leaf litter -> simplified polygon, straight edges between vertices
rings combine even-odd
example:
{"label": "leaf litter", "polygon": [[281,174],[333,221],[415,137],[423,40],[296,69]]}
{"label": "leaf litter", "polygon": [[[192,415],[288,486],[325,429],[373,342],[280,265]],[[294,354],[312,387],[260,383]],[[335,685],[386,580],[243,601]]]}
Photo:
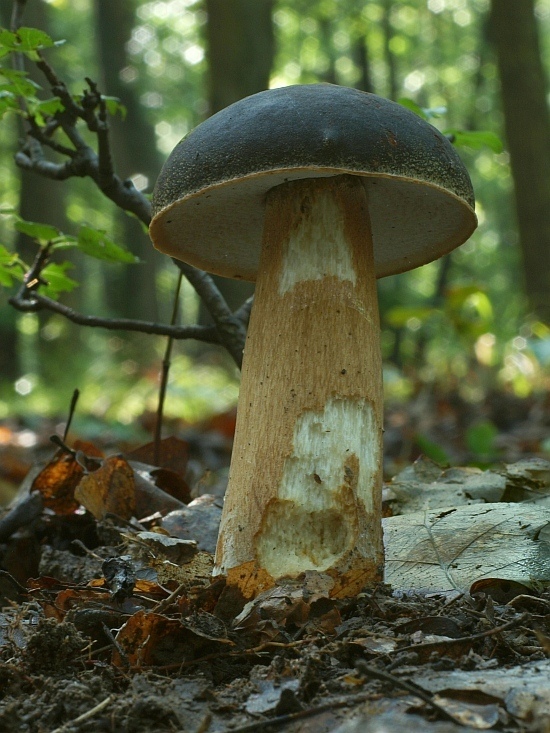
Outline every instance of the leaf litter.
{"label": "leaf litter", "polygon": [[42,468],[23,481],[19,495],[0,517],[2,611],[0,615],[0,730],[33,732],[112,731],[213,731],[374,732],[472,730],[550,731],[550,506],[550,462],[529,458],[488,471],[472,468],[443,469],[423,458],[398,475],[385,489],[386,583],[344,600],[331,597],[332,579],[312,573],[278,584],[248,603],[210,574],[222,502],[219,493],[207,494],[204,482],[188,480],[189,445],[172,439],[163,443],[155,466],[151,445],[133,454],[104,456],[96,447],[82,444],[60,451]]}

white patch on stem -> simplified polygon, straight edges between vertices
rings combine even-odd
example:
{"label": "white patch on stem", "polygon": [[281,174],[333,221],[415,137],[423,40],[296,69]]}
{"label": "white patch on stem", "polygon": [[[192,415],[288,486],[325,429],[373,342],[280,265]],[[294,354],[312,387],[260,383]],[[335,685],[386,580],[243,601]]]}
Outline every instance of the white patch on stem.
{"label": "white patch on stem", "polygon": [[379,433],[370,403],[364,399],[330,398],[322,412],[307,411],[300,416],[295,425],[293,441],[293,453],[285,461],[277,498],[268,504],[261,529],[256,538],[256,548],[260,564],[275,578],[308,570],[324,571],[332,567],[358,544],[365,515],[373,512],[373,494],[381,460]]}
{"label": "white patch on stem", "polygon": [[309,196],[299,197],[292,204],[295,208],[295,219],[298,223],[290,237],[284,255],[279,290],[281,296],[290,291],[299,282],[323,279],[328,276],[335,276],[342,280],[348,280],[355,284],[356,276],[349,246],[345,238],[344,221],[342,211],[329,192],[317,192],[313,201]]}

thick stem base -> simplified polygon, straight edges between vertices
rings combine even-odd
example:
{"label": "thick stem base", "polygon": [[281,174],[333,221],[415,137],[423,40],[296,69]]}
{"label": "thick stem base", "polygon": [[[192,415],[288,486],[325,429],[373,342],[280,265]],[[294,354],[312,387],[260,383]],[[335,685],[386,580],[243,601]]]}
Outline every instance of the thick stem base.
{"label": "thick stem base", "polygon": [[229,583],[238,585],[248,598],[279,578],[313,570],[334,578],[333,595],[352,595],[366,584],[381,581],[383,560],[381,523],[382,417],[382,392],[378,309],[368,207],[364,189],[358,177],[342,176],[295,181],[275,188],[268,195],[260,273],[246,344],[234,448],[216,558],[217,572],[227,574]]}

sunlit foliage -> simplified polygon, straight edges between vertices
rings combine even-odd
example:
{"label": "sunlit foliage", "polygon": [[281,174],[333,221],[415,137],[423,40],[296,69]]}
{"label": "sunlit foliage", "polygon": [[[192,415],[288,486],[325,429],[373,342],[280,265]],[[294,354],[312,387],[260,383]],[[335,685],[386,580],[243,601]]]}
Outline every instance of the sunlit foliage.
{"label": "sunlit foliage", "polygon": [[[480,400],[489,383],[508,385],[521,395],[543,386],[550,358],[548,329],[529,318],[522,293],[521,267],[511,195],[511,176],[507,151],[459,149],[473,177],[480,226],[470,241],[453,254],[442,293],[438,291],[441,262],[379,282],[385,360],[397,363],[388,382],[389,394],[403,394],[411,389],[410,370],[414,367],[420,380],[455,384],[468,400]],[[495,60],[487,29],[488,0],[412,0],[408,2],[343,0],[278,0],[273,15],[278,49],[270,86],[326,81],[365,88],[390,98],[408,97],[422,107],[441,110],[433,123],[441,129],[486,130],[503,136]],[[206,13],[202,2],[191,0],[155,0],[136,2],[136,22],[126,49],[128,63],[121,73],[122,82],[137,89],[144,113],[154,127],[157,145],[163,156],[209,113],[205,79],[208,72],[205,39]],[[132,397],[148,400],[143,375],[150,365],[138,364],[112,349],[110,336],[83,331],[79,338],[86,345],[89,365],[76,356],[68,373],[89,391],[86,408],[123,421],[138,414],[137,406],[129,406],[125,387],[131,379],[138,387]],[[16,409],[24,408],[25,398],[42,393],[32,403],[33,409],[60,409],[60,404],[49,400],[59,379],[67,379],[67,369],[58,374],[45,356],[52,345],[63,342],[66,326],[56,317],[17,317],[22,375],[14,384],[2,385],[0,417],[16,395]],[[52,26],[49,33],[68,42],[49,55],[75,94],[81,92],[85,75],[102,81],[93,40],[91,0],[48,0]],[[108,231],[113,229],[113,210],[86,181],[71,181],[66,215],[76,226],[84,223]],[[17,207],[19,174],[10,159],[19,133],[16,118],[0,126],[0,197],[3,208]],[[105,311],[93,261],[77,274],[84,287],[86,308]],[[550,0],[539,0],[537,11],[545,57],[550,68]],[[186,368],[174,370],[174,396],[178,409],[192,370],[182,355]],[[97,380],[98,368],[102,370],[102,379],[122,385],[101,401]],[[159,276],[159,287],[166,296],[166,311],[174,281],[169,268]],[[0,243],[11,245],[14,235],[7,219],[0,217]],[[197,310],[193,295],[185,290],[184,319],[189,319]],[[3,294],[0,324],[10,319]],[[150,185],[148,179],[134,179],[138,187]]]}

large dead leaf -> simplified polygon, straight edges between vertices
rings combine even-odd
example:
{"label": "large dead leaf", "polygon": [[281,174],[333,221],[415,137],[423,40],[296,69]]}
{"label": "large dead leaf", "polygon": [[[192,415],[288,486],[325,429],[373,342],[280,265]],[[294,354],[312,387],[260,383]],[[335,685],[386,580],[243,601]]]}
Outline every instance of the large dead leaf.
{"label": "large dead leaf", "polygon": [[550,509],[528,504],[495,503],[421,512],[384,519],[386,557],[386,582],[396,589],[414,589],[418,591],[467,590],[474,582],[484,578],[497,578],[514,581],[530,587],[539,583],[548,585],[550,581],[550,544],[538,536],[550,522]]}
{"label": "large dead leaf", "polygon": [[479,503],[510,502],[532,502],[542,506],[550,506],[550,462],[540,458],[525,459],[513,464],[509,464],[498,470],[488,470],[484,471],[474,467],[455,467],[444,470],[427,458],[421,458],[394,477],[388,488],[401,513]]}
{"label": "large dead leaf", "polygon": [[124,458],[115,455],[105,459],[100,468],[82,478],[74,493],[75,498],[98,519],[102,519],[108,514],[114,514],[124,519],[130,519],[135,513],[135,488],[134,475],[132,469]]}
{"label": "large dead leaf", "polygon": [[75,441],[74,448],[77,453],[77,457],[65,451],[59,450],[44,468],[38,474],[32,483],[30,490],[39,492],[42,496],[44,506],[61,515],[71,514],[78,508],[79,503],[75,498],[75,490],[83,475],[87,457],[101,457],[101,453],[91,444]]}
{"label": "large dead leaf", "polygon": [[481,671],[465,671],[459,670],[448,672],[437,671],[419,674],[414,680],[424,688],[447,698],[456,697],[458,692],[465,694],[469,693],[474,699],[482,694],[501,700],[508,713],[521,720],[549,719],[550,715],[550,660],[540,660],[533,663],[498,669],[485,669]]}

